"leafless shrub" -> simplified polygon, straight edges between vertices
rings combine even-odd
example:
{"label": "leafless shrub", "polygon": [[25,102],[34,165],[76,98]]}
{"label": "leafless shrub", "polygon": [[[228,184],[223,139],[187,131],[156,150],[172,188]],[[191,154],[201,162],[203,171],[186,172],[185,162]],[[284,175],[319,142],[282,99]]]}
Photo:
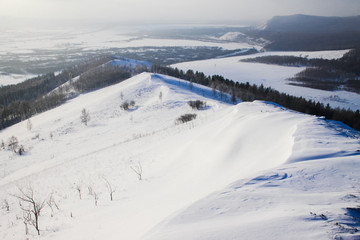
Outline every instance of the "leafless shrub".
{"label": "leafless shrub", "polygon": [[175,124],[180,124],[191,121],[192,120],[196,119],[196,116],[198,115],[194,114],[186,114],[182,115],[178,118],[175,120]]}
{"label": "leafless shrub", "polygon": [[[75,187],[75,188],[78,192],[79,199],[81,200],[82,198],[82,188],[80,183],[74,183]],[[91,195],[90,192],[89,194]]]}
{"label": "leafless shrub", "polygon": [[90,120],[90,115],[88,111],[84,108],[83,108],[81,112],[81,114],[80,118],[81,122],[85,124],[86,127],[87,125]]}
{"label": "leafless shrub", "polygon": [[135,167],[131,166],[130,167],[137,175],[139,180],[142,180],[142,176],[143,170],[141,165],[139,161],[138,165],[134,166]]}
{"label": "leafless shrub", "polygon": [[196,101],[189,101],[188,104],[192,109],[194,109],[198,110],[206,108],[206,102],[198,100],[194,100]]}
{"label": "leafless shrub", "polygon": [[131,101],[129,102],[125,102],[120,105],[120,108],[125,111],[126,111],[134,107],[135,107],[135,101]]}
{"label": "leafless shrub", "polygon": [[113,201],[113,195],[116,190],[116,186],[114,189],[108,180],[104,177],[103,178],[106,184],[106,186],[108,190],[110,196],[110,200]]}
{"label": "leafless shrub", "polygon": [[18,139],[14,136],[13,136],[9,138],[8,141],[7,145],[7,149],[19,155],[23,155],[25,153],[25,149],[23,145],[19,145]]}
{"label": "leafless shrub", "polygon": [[4,199],[2,204],[2,208],[6,210],[6,212],[10,212],[10,207],[9,203],[7,199]]}
{"label": "leafless shrub", "polygon": [[88,194],[91,195],[93,194],[93,190],[91,186],[88,186]]}
{"label": "leafless shrub", "polygon": [[17,150],[16,153],[21,156],[22,155],[25,153],[25,149],[23,145],[20,145]]}
{"label": "leafless shrub", "polygon": [[98,205],[99,195],[101,195],[90,186],[88,187],[89,191],[89,194],[93,196],[94,198],[94,202],[96,207]]}
{"label": "leafless shrub", "polygon": [[18,143],[19,145],[18,139],[14,136],[13,136],[8,139],[8,143],[7,145],[8,149],[16,153],[17,147],[18,149]]}
{"label": "leafless shrub", "polygon": [[41,212],[45,206],[45,200],[41,200],[36,198],[35,199],[34,192],[31,186],[29,186],[29,187],[25,189],[19,188],[18,189],[20,193],[16,195],[14,195],[19,201],[20,208],[22,209],[23,213],[23,220],[26,227],[26,235],[28,232],[28,227],[26,226],[30,225],[34,227],[39,235],[40,235],[39,223],[39,218],[41,214]]}
{"label": "leafless shrub", "polygon": [[55,207],[58,211],[59,210],[59,206],[58,205],[54,199],[53,193],[52,192],[49,198],[46,202],[48,206],[49,206],[52,211],[52,213],[54,213],[54,209]]}
{"label": "leafless shrub", "polygon": [[159,95],[159,99],[161,103],[162,102],[162,98],[163,96],[162,91],[160,91]]}
{"label": "leafless shrub", "polygon": [[27,124],[27,128],[30,132],[31,131],[33,127],[32,123],[30,119],[28,119]]}
{"label": "leafless shrub", "polygon": [[32,138],[33,140],[38,139],[40,139],[40,134],[39,133],[37,134],[33,137]]}

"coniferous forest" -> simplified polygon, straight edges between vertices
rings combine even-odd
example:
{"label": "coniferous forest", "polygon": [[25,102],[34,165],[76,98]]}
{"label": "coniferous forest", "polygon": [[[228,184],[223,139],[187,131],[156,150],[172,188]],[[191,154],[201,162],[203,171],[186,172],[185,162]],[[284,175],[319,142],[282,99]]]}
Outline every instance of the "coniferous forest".
{"label": "coniferous forest", "polygon": [[246,101],[252,101],[257,100],[270,101],[292,110],[312,115],[323,116],[327,119],[340,121],[359,131],[360,129],[360,114],[359,110],[354,112],[349,109],[332,108],[327,104],[325,107],[323,103],[316,102],[299,97],[292,96],[288,94],[282,93],[269,87],[267,89],[262,85],[258,86],[254,84],[234,82],[219,75],[207,76],[200,72],[194,72],[191,70],[185,71],[163,66],[153,65],[151,71],[179,78],[206,86],[211,87],[213,92],[218,91],[230,95],[229,102],[237,98]]}

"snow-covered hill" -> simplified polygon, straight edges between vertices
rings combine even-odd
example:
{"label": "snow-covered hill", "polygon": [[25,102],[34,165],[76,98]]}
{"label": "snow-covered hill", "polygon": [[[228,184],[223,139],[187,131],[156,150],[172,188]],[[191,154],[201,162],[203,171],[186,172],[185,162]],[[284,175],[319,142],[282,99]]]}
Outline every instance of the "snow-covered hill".
{"label": "snow-covered hill", "polygon": [[[80,96],[57,108],[31,118],[32,128],[27,130],[27,120],[0,132],[0,139],[6,143],[11,136],[16,136],[27,152],[21,157],[7,150],[0,151],[0,199],[2,206],[0,210],[0,239],[223,239],[326,239],[338,236],[354,238],[360,235],[354,230],[359,227],[358,221],[344,212],[357,217],[360,198],[359,133],[337,122],[328,122],[323,119],[290,111],[272,103],[260,102],[245,102],[234,105],[214,96],[211,89],[162,75],[143,73],[119,84]],[[20,195],[19,188],[27,190],[31,187],[37,200],[47,200],[39,221],[41,235],[37,236],[35,229],[29,226],[29,234],[25,236],[24,216],[19,201],[14,195]],[[187,113],[198,114],[195,120],[182,124],[174,123],[178,117]],[[206,101],[206,109],[193,110],[187,105],[189,100]],[[86,127],[80,120],[81,111],[84,107],[90,114],[91,119]],[[127,111],[121,110],[120,105],[126,101],[135,101],[135,106]],[[116,189],[111,202],[109,188]],[[136,175],[142,167],[142,181]]]}

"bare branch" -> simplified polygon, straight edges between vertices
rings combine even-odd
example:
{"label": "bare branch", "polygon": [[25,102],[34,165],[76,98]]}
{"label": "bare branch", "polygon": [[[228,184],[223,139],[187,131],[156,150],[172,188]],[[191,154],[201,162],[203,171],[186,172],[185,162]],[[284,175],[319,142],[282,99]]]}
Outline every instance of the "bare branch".
{"label": "bare branch", "polygon": [[110,200],[113,201],[113,194],[116,190],[116,186],[114,190],[112,187],[112,186],[108,180],[104,177],[103,176],[103,180],[105,181],[110,197]]}
{"label": "bare branch", "polygon": [[98,204],[99,197],[99,193],[94,190],[91,186],[88,187],[89,191],[89,194],[93,196],[94,198],[95,206],[99,205]]}
{"label": "bare branch", "polygon": [[81,201],[82,197],[82,188],[80,183],[74,183],[75,187],[75,188],[78,192],[79,198]]}
{"label": "bare branch", "polygon": [[10,212],[10,207],[9,203],[7,199],[5,199],[3,200],[3,204],[2,208],[6,209],[7,212]]}
{"label": "bare branch", "polygon": [[[19,205],[23,212],[23,217],[24,223],[26,227],[26,233],[28,232],[27,225],[28,224],[32,225],[36,230],[38,234],[39,235],[40,235],[39,222],[39,218],[41,214],[42,209],[44,208],[46,203],[45,200],[41,200],[35,199],[34,194],[34,192],[31,186],[30,186],[25,190],[19,187],[18,188],[18,189],[20,193],[19,195],[14,195],[15,197],[19,199]],[[27,203],[27,206],[23,206],[25,205],[22,203]]]}
{"label": "bare branch", "polygon": [[138,175],[138,179],[141,180],[142,180],[142,174],[143,172],[142,167],[139,161],[138,164],[139,165],[132,167],[134,166],[130,166],[131,169]]}
{"label": "bare branch", "polygon": [[54,199],[53,194],[53,192],[52,192],[48,200],[46,201],[47,205],[51,208],[53,214],[54,212],[53,206],[58,210],[59,210],[59,206],[58,205]]}

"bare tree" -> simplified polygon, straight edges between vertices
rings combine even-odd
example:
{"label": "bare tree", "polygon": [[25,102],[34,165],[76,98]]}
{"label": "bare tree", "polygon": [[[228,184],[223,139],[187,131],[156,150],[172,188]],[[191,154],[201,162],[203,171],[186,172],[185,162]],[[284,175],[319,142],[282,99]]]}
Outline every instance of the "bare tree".
{"label": "bare tree", "polygon": [[80,118],[81,122],[85,124],[86,127],[87,125],[90,120],[90,115],[88,111],[84,108],[83,108],[81,112],[81,114]]}
{"label": "bare tree", "polygon": [[39,218],[42,210],[45,206],[45,200],[43,200],[35,199],[34,195],[34,191],[30,185],[27,189],[18,188],[20,192],[17,196],[16,194],[15,197],[19,199],[19,203],[21,208],[23,212],[23,217],[24,223],[26,227],[26,234],[28,231],[27,226],[30,225],[34,227],[39,235],[40,235],[39,222]]}
{"label": "bare tree", "polygon": [[109,181],[104,177],[103,178],[105,182],[110,196],[110,200],[113,201],[113,194],[116,190],[116,188],[113,188]]}
{"label": "bare tree", "polygon": [[100,194],[94,190],[91,186],[88,187],[89,191],[89,194],[93,196],[94,198],[94,202],[96,207],[98,204],[99,196]]}
{"label": "bare tree", "polygon": [[24,154],[25,153],[25,149],[23,145],[20,145],[17,150],[18,155],[20,155],[20,156]]}
{"label": "bare tree", "polygon": [[31,121],[32,120],[28,119],[27,124],[27,128],[30,132],[31,131],[33,126]]}
{"label": "bare tree", "polygon": [[140,163],[140,162],[137,163],[139,164],[133,167],[134,166],[130,166],[131,169],[138,175],[138,179],[141,180],[142,180],[142,174],[143,172],[142,167]]}
{"label": "bare tree", "polygon": [[162,98],[163,96],[162,91],[160,91],[159,95],[159,99],[161,103],[162,102]]}
{"label": "bare tree", "polygon": [[8,143],[8,145],[7,143],[9,149],[14,152],[15,152],[15,154],[18,147],[18,143],[19,145],[18,139],[14,136],[13,136],[9,138]]}
{"label": "bare tree", "polygon": [[133,101],[128,102],[126,101],[120,105],[121,110],[125,110],[126,111],[135,107],[135,101],[131,100]]}
{"label": "bare tree", "polygon": [[6,209],[7,212],[10,212],[10,207],[9,203],[7,199],[5,199],[3,200],[3,204],[2,208]]}
{"label": "bare tree", "polygon": [[0,150],[5,150],[6,146],[4,141],[2,139],[0,146]]}
{"label": "bare tree", "polygon": [[78,192],[79,198],[81,201],[82,197],[82,191],[81,184],[79,183],[74,183],[75,187],[75,188]]}
{"label": "bare tree", "polygon": [[23,222],[25,226],[25,235],[28,235],[29,232],[28,225],[31,221],[31,213],[27,211],[23,211]]}
{"label": "bare tree", "polygon": [[91,186],[92,185],[88,186],[88,193],[89,195],[93,195],[93,190]]}
{"label": "bare tree", "polygon": [[54,207],[58,210],[59,210],[59,206],[58,205],[54,199],[53,194],[53,192],[52,192],[49,198],[46,202],[48,206],[49,206],[52,211],[53,214],[54,212]]}

